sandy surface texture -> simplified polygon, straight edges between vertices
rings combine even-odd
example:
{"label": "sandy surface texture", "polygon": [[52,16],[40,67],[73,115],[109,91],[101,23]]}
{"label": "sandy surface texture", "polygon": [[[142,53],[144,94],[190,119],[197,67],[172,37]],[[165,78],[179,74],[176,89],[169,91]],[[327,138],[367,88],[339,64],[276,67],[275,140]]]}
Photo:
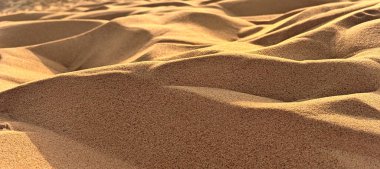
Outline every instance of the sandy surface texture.
{"label": "sandy surface texture", "polygon": [[[80,5],[109,2],[108,0],[0,0],[0,14],[14,13],[17,12],[39,11],[63,11],[74,7],[78,5]],[[117,0],[111,2],[123,2],[132,1],[130,0],[120,0],[116,1]]]}
{"label": "sandy surface texture", "polygon": [[316,168],[379,169],[380,163],[380,0],[359,1],[325,0],[196,0],[149,1],[136,0],[121,2],[106,2],[69,7],[54,11],[19,12],[0,15],[0,169],[36,168],[80,169],[158,168]]}

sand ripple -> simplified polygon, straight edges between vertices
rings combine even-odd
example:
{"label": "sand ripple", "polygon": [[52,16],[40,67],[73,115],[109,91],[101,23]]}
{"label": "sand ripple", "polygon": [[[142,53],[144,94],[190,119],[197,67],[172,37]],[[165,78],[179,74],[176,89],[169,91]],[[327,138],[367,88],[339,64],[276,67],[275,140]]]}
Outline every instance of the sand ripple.
{"label": "sand ripple", "polygon": [[17,13],[0,16],[0,168],[23,168],[31,166],[38,168],[375,168],[380,167],[380,1],[352,1],[300,0],[196,0],[192,1],[133,1],[122,3],[105,3],[77,6],[64,12],[39,12]]}

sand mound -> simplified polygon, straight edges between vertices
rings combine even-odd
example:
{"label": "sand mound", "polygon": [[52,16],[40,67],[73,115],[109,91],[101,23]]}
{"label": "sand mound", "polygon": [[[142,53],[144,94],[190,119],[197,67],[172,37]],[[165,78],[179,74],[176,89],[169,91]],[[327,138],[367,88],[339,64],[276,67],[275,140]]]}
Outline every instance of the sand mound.
{"label": "sand mound", "polygon": [[11,14],[0,16],[0,168],[23,168],[33,166],[37,168],[374,168],[380,168],[380,59],[379,55],[380,1],[363,1],[291,0],[285,1],[214,0],[174,1],[133,1],[122,3],[112,2],[77,6],[64,12],[40,12]]}

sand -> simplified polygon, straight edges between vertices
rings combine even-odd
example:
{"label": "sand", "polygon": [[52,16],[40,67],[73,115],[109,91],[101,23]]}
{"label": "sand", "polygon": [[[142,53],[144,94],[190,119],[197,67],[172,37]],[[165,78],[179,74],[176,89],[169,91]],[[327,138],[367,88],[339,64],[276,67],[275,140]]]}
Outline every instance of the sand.
{"label": "sand", "polygon": [[218,168],[380,168],[380,0],[359,1],[327,0],[241,0],[147,1],[138,0],[123,2],[114,2],[80,5],[66,10],[9,13],[0,15],[0,169],[39,168]]}

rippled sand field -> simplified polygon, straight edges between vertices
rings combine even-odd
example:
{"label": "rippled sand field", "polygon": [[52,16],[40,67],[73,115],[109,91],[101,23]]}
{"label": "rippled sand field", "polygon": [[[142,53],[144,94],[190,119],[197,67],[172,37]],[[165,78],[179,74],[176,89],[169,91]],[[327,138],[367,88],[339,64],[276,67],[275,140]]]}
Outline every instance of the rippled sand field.
{"label": "rippled sand field", "polygon": [[3,4],[3,14],[0,18],[0,168],[92,168],[305,168],[380,168],[380,0],[357,1],[305,0],[195,0],[146,1],[87,3],[73,7],[75,3],[50,3],[42,7],[13,8]]}

